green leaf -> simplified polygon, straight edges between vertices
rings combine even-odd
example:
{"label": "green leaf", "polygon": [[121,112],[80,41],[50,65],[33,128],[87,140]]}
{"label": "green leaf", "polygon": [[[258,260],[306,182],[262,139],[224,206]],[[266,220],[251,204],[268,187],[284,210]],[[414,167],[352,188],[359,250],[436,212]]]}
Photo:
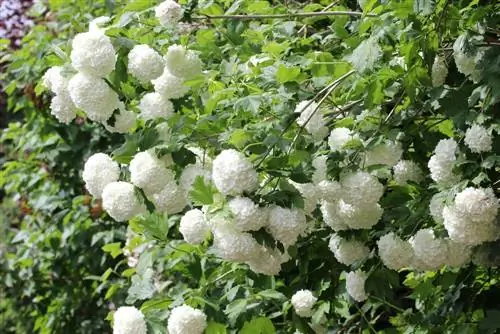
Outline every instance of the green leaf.
{"label": "green leaf", "polygon": [[434,11],[435,5],[435,1],[433,0],[414,0],[413,5],[413,9],[415,13],[424,15],[425,16],[432,14]]}
{"label": "green leaf", "polygon": [[141,11],[151,7],[155,6],[157,2],[152,0],[133,0],[128,2],[128,3],[123,10],[123,12],[130,11]]}
{"label": "green leaf", "polygon": [[286,298],[286,296],[280,292],[279,292],[275,290],[268,289],[259,292],[258,295],[263,297],[266,299],[270,299],[285,300]]}
{"label": "green leaf", "polygon": [[103,246],[102,247],[101,249],[105,252],[110,254],[113,258],[115,258],[122,253],[121,243],[119,242],[115,242],[117,243],[110,243]]}
{"label": "green leaf", "polygon": [[212,321],[210,321],[207,326],[204,333],[207,334],[225,334],[227,333],[227,329],[225,328],[228,326]]}
{"label": "green leaf", "polygon": [[192,189],[189,193],[189,196],[193,203],[197,205],[208,205],[213,203],[214,199],[213,194],[214,196],[215,189],[209,183],[205,183],[203,176],[197,176],[195,180],[192,185]]}
{"label": "green leaf", "polygon": [[260,318],[255,318],[253,319],[249,322],[245,322],[245,323],[240,332],[240,334],[272,334],[276,333],[276,330],[271,320],[265,317],[258,317]]}
{"label": "green leaf", "polygon": [[297,81],[296,79],[298,78],[301,72],[299,68],[297,67],[288,67],[282,64],[280,64],[278,68],[276,73],[276,77],[279,83],[284,83],[293,81]]}
{"label": "green leaf", "polygon": [[258,113],[259,108],[261,104],[262,96],[260,95],[249,95],[239,99],[235,102],[234,107],[236,110],[249,111],[250,111],[255,114]]}

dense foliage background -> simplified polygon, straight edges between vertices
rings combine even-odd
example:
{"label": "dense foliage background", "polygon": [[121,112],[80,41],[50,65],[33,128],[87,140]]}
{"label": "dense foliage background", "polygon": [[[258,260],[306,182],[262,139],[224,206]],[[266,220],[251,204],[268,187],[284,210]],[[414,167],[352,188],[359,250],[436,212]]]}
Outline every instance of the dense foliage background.
{"label": "dense foliage background", "polygon": [[[149,333],[165,333],[171,309],[185,303],[206,313],[208,325],[204,333],[372,333],[489,333],[500,329],[498,242],[484,243],[473,248],[472,262],[417,271],[412,265],[393,271],[378,256],[377,240],[392,231],[406,241],[420,229],[433,228],[438,239],[450,236],[441,220],[432,215],[428,205],[437,192],[448,206],[465,187],[491,188],[497,199],[500,195],[500,46],[499,4],[488,1],[415,0],[363,1],[179,1],[184,10],[182,22],[173,27],[161,27],[153,9],[161,1],[62,1],[36,2],[30,13],[35,24],[15,51],[7,41],[1,43],[2,88],[8,125],[2,132],[0,185],[4,191],[0,209],[0,327],[8,333],[111,333],[112,314],[119,306],[134,305],[145,314]],[[224,149],[236,149],[251,161],[260,178],[259,190],[245,194],[261,207],[274,205],[301,210],[307,209],[307,231],[287,249],[290,256],[276,276],[254,273],[247,264],[222,260],[211,236],[196,246],[186,242],[179,228],[180,218],[192,207],[227,216],[227,200],[208,179],[196,179],[186,207],[172,214],[158,209],[140,193],[149,210],[126,222],[116,222],[102,208],[102,201],[89,195],[82,179],[84,164],[92,154],[104,152],[126,167],[138,152],[153,149],[159,156],[171,154],[176,179],[199,158],[191,150],[203,152],[203,168]],[[106,80],[132,112],[143,112],[140,99],[153,89],[151,83],[142,83],[127,71],[129,51],[137,44],[146,44],[164,56],[173,43],[198,52],[204,73],[185,82],[191,89],[185,97],[173,99],[175,113],[166,119],[138,120],[128,134],[112,133],[79,110],[74,121],[63,125],[50,112],[51,92],[40,83],[48,68],[69,63],[74,35],[88,30],[90,21],[104,15],[112,17],[104,32],[111,38],[117,57],[114,70]],[[379,222],[369,229],[335,231],[343,238],[361,242],[370,249],[367,257],[348,266],[340,262],[328,247],[333,231],[313,195],[295,184],[315,184],[319,156],[325,156],[327,180],[341,180],[346,172],[364,170],[376,176],[385,189],[379,203],[384,210]],[[334,128],[348,128],[358,135],[335,151],[326,136],[315,138],[316,129],[297,123],[296,105],[313,98],[319,105],[329,134]],[[381,152],[378,162],[365,164],[367,155],[385,142],[399,142],[402,159],[414,161],[424,173],[418,182],[400,183]],[[440,139],[454,138],[460,147],[452,171],[460,177],[451,184],[438,184],[427,166]],[[493,139],[489,152],[474,153],[466,143],[465,133],[474,123],[487,127]],[[346,273],[360,268],[369,274],[365,286],[369,298],[357,303],[346,290]],[[297,315],[290,298],[300,289],[310,289],[317,298],[311,318]],[[259,243],[286,250],[267,229],[251,232]],[[466,74],[453,53],[459,38],[460,51],[474,61]],[[268,15],[349,10],[343,15],[264,17]],[[442,59],[448,71],[441,83],[436,84],[435,56]],[[248,21],[231,15],[265,15]],[[128,180],[131,168],[122,167],[122,179]],[[165,137],[160,128],[166,122],[171,130]]]}

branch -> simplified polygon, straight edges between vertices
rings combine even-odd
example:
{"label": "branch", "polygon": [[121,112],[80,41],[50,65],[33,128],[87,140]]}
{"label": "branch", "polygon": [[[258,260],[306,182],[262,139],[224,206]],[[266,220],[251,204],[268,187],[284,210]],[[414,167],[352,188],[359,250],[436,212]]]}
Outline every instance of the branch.
{"label": "branch", "polygon": [[301,17],[333,16],[359,16],[376,17],[376,14],[359,12],[351,11],[325,11],[321,12],[294,13],[282,14],[266,14],[244,15],[208,15],[192,17],[193,20],[202,20],[206,19],[210,20],[223,19],[250,20],[267,19],[279,19],[283,18],[287,19]]}

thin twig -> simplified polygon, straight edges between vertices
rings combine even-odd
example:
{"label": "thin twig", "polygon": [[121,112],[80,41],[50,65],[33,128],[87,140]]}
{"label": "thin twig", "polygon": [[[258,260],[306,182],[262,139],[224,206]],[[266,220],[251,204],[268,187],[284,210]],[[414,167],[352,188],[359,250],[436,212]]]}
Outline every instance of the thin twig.
{"label": "thin twig", "polygon": [[359,313],[366,322],[369,328],[373,333],[377,333],[377,332],[373,327],[366,317],[365,313],[361,310],[357,304],[358,303],[354,303],[354,304],[357,309]]}
{"label": "thin twig", "polygon": [[306,17],[327,16],[359,16],[376,17],[376,14],[359,12],[353,11],[324,11],[320,12],[295,13],[279,14],[265,14],[243,15],[208,15],[192,17],[193,20],[205,20],[203,19],[211,20],[224,19],[247,20],[270,19],[280,19],[285,18],[285,19]]}

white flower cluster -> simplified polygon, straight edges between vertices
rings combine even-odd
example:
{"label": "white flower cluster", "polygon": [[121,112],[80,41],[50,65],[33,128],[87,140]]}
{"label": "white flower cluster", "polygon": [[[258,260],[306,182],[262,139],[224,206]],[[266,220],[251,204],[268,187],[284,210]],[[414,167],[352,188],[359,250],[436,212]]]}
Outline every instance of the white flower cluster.
{"label": "white flower cluster", "polygon": [[90,194],[98,199],[100,198],[105,187],[107,185],[118,180],[120,175],[120,169],[118,164],[107,155],[103,153],[98,153],[93,155],[86,161],[82,175],[86,187]]}
{"label": "white flower cluster", "polygon": [[221,152],[213,161],[212,178],[215,185],[220,192],[225,195],[240,195],[246,191],[248,192],[256,189],[258,185],[258,176],[256,171],[251,163],[246,158],[243,154],[233,149],[229,149]]}
{"label": "white flower cluster", "polygon": [[445,82],[448,74],[448,68],[443,58],[439,56],[436,56],[433,63],[431,71],[432,84],[435,88],[436,87],[442,86]]}
{"label": "white flower cluster", "polygon": [[193,209],[186,212],[181,219],[179,229],[180,233],[182,234],[185,241],[191,244],[198,244],[204,241],[208,234],[210,229],[206,221],[204,213],[198,209]]}
{"label": "white flower cluster", "polygon": [[365,301],[368,297],[365,291],[365,283],[368,276],[366,273],[361,270],[353,271],[346,274],[346,288],[349,295],[356,301],[360,302]]}
{"label": "white flower cluster", "polygon": [[386,165],[392,168],[399,160],[403,152],[399,142],[386,141],[378,145],[372,149],[366,152],[365,161],[365,166],[380,165]]}
{"label": "white flower cluster", "polygon": [[444,198],[442,193],[436,193],[431,199],[429,206],[429,210],[431,215],[436,222],[442,222],[443,218],[442,212],[445,205],[444,202]]}
{"label": "white flower cluster", "polygon": [[468,128],[465,134],[464,142],[471,151],[475,153],[488,152],[492,150],[492,136],[490,132],[485,128],[477,124],[473,124],[470,128]]}
{"label": "white flower cluster", "polygon": [[341,263],[347,265],[351,265],[368,257],[370,249],[361,242],[348,240],[341,238],[338,234],[333,234],[330,239],[329,244],[329,248],[333,253],[336,259]]}
{"label": "white flower cluster", "polygon": [[328,129],[326,125],[325,121],[317,103],[313,101],[306,101],[299,102],[296,107],[294,113],[300,113],[299,117],[296,120],[297,124],[304,127],[306,131],[312,135],[315,140],[321,140],[328,135]]}
{"label": "white flower cluster", "polygon": [[179,21],[182,17],[183,12],[182,8],[179,4],[172,0],[166,0],[161,3],[155,7],[155,16],[159,21],[161,25],[167,27],[171,27]]}
{"label": "white flower cluster", "polygon": [[238,197],[231,199],[228,203],[229,207],[234,216],[234,226],[237,230],[242,232],[249,231],[255,231],[260,229],[266,225],[268,221],[268,210],[261,208],[250,199],[245,197]]}
{"label": "white flower cluster", "polygon": [[383,236],[377,241],[378,251],[380,257],[385,266],[393,270],[399,270],[406,267],[410,267],[412,263],[413,259],[413,250],[411,244],[407,241],[403,240],[393,233],[392,232]]}
{"label": "white flower cluster", "polygon": [[345,144],[350,141],[354,139],[358,139],[359,137],[358,135],[353,133],[350,129],[341,127],[332,130],[328,138],[328,144],[332,152],[342,151]]}
{"label": "white flower cluster", "polygon": [[147,328],[145,319],[144,315],[141,311],[134,307],[130,306],[124,306],[126,307],[121,307],[114,313],[113,318],[113,334],[147,334]]}
{"label": "white flower cluster", "polygon": [[453,54],[456,66],[459,72],[467,76],[475,83],[479,82],[481,77],[481,73],[477,65],[482,59],[484,55],[484,50],[480,50],[473,54],[468,54],[464,52],[463,47],[466,37],[465,35],[461,35],[455,42],[453,46]]}
{"label": "white flower cluster", "polygon": [[435,148],[434,153],[431,157],[428,163],[428,167],[431,173],[431,178],[437,183],[441,185],[447,185],[457,181],[458,177],[457,175],[453,173],[453,167],[456,160],[456,155],[458,144],[452,139],[444,139],[439,142]]}
{"label": "white flower cluster", "polygon": [[47,70],[42,79],[42,85],[49,89],[54,95],[51,101],[50,108],[52,116],[53,115],[62,123],[69,124],[76,116],[76,107],[71,99],[68,89],[68,84],[69,80],[62,66],[54,66]]}
{"label": "white flower cluster", "polygon": [[164,62],[162,56],[148,45],[144,44],[133,46],[128,55],[128,65],[127,69],[129,73],[140,81],[146,83],[159,77],[164,72]]}
{"label": "white flower cluster", "polygon": [[310,290],[299,290],[292,296],[291,301],[293,307],[296,313],[301,317],[308,317],[312,316],[313,312],[313,307],[317,300]]}
{"label": "white flower cluster", "polygon": [[136,216],[137,215],[145,212],[145,208],[136,195],[135,189],[133,185],[127,182],[119,181],[115,182],[112,182],[106,185],[102,193],[102,206],[111,217],[117,221],[126,221]]}
{"label": "white flower cluster", "polygon": [[402,185],[406,185],[408,181],[411,181],[417,183],[423,180],[424,177],[422,169],[414,161],[406,160],[400,160],[393,168],[393,175],[394,179],[398,184]]}
{"label": "white flower cluster", "polygon": [[193,308],[187,305],[184,305],[173,308],[168,319],[167,329],[169,334],[202,334],[207,326],[206,315],[201,311]]}
{"label": "white flower cluster", "polygon": [[378,203],[384,191],[383,186],[375,177],[365,172],[360,171],[348,174],[341,178],[340,185],[340,192],[336,199],[335,198],[327,201],[323,200],[321,204],[321,209],[325,223],[334,229],[335,231],[347,229],[369,229],[378,222],[382,215],[383,210]]}
{"label": "white flower cluster", "polygon": [[269,219],[267,228],[273,237],[287,247],[294,244],[299,236],[305,233],[307,226],[305,214],[301,210],[295,209],[284,208],[277,206],[273,206],[269,208]]}
{"label": "white flower cluster", "polygon": [[187,50],[184,46],[174,44],[169,47],[165,57],[166,66],[170,73],[174,76],[188,80],[200,75],[202,72],[202,63],[199,57],[195,52],[191,50]]}
{"label": "white flower cluster", "polygon": [[500,236],[500,228],[496,220],[500,206],[499,201],[491,188],[476,188],[468,187],[456,195],[453,204],[449,206],[445,206],[443,210],[444,225],[451,239],[457,242],[473,246],[489,241],[497,240]]}
{"label": "white flower cluster", "polygon": [[312,164],[314,168],[314,172],[312,178],[313,183],[317,184],[324,180],[327,180],[327,160],[328,156],[326,155],[319,155],[313,159]]}

